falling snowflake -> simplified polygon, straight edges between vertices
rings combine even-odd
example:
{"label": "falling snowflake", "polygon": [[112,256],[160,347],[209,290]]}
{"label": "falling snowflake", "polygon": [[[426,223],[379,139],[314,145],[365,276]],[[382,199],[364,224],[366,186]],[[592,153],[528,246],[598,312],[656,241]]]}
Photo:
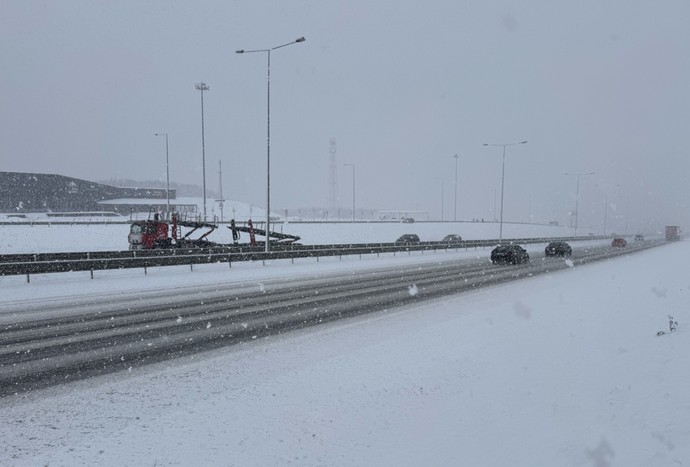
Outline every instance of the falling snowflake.
{"label": "falling snowflake", "polygon": [[412,285],[408,287],[408,292],[410,296],[416,296],[419,292],[417,287],[416,284],[412,284]]}
{"label": "falling snowflake", "polygon": [[569,267],[574,267],[574,264],[572,260],[568,258],[566,259],[565,260],[565,264]]}
{"label": "falling snowflake", "polygon": [[206,326],[206,329],[209,329],[211,327],[211,323],[209,321]]}

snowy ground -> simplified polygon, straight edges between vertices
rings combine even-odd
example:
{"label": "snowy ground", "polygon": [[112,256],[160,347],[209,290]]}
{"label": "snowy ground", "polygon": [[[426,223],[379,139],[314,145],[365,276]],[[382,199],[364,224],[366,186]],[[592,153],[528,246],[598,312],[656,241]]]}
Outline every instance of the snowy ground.
{"label": "snowy ground", "polygon": [[[690,282],[687,272],[688,242],[679,242],[621,258],[375,314],[194,356],[0,400],[0,465],[298,465],[645,466],[687,465],[690,461],[690,378],[687,373],[690,346],[683,326],[689,322]],[[168,287],[199,274],[171,270],[136,279],[100,275],[93,281],[72,274],[45,276],[42,282],[1,286],[3,301],[26,300],[23,290],[34,290],[45,299],[62,285],[63,293],[89,293],[89,288],[122,282],[155,284],[161,274]],[[253,265],[250,279],[260,282],[262,275],[295,274],[296,268],[305,273],[370,266],[376,262],[440,260],[442,253],[353,262]],[[680,323],[678,331],[658,337],[657,331],[668,329],[668,314]]]}
{"label": "snowy ground", "polygon": [[[499,223],[463,222],[419,222],[414,224],[392,223],[297,223],[277,224],[275,230],[285,233],[299,235],[303,244],[370,243],[393,242],[402,234],[415,233],[419,235],[422,241],[437,241],[449,234],[459,234],[466,240],[499,238]],[[115,251],[128,249],[127,236],[130,228],[129,224],[21,225],[6,225],[0,225],[0,254],[21,253],[44,253],[71,251]],[[560,237],[574,235],[573,229],[563,227],[532,224],[503,224],[503,238],[548,237]],[[222,225],[207,238],[219,243],[232,243],[231,231]],[[246,234],[239,241],[248,242]],[[588,233],[581,230],[580,235]]]}

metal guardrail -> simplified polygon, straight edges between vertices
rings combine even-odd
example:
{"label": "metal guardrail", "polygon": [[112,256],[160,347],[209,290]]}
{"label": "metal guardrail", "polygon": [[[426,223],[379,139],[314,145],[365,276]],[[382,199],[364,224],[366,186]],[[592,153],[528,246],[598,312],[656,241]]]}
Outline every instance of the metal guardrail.
{"label": "metal guardrail", "polygon": [[[220,262],[258,261],[312,257],[340,256],[415,251],[461,249],[495,246],[499,243],[498,238],[487,240],[470,240],[452,243],[436,241],[407,244],[390,243],[310,245],[272,245],[273,251],[266,253],[262,247],[240,246],[217,246],[209,248],[198,248],[122,251],[78,252],[23,254],[0,255],[0,276],[42,274],[47,273],[157,267],[164,266],[204,264]],[[546,243],[557,240],[566,241],[597,240],[610,238],[602,236],[588,236],[584,237],[556,237],[503,239],[503,244],[523,244]]]}

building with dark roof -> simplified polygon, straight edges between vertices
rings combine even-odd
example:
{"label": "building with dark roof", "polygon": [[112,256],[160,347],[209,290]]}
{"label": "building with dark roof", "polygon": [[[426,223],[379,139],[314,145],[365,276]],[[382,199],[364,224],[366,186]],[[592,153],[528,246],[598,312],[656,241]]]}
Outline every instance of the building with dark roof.
{"label": "building with dark roof", "polygon": [[[133,212],[146,212],[167,203],[166,188],[133,188],[117,187],[60,175],[11,172],[0,172],[0,212],[81,212],[102,211],[105,203],[100,203],[109,200],[118,200],[118,204],[113,204],[113,211],[127,210],[119,214],[127,215]],[[175,200],[176,191],[172,188],[169,192],[170,200]],[[126,200],[133,200],[128,204]]]}

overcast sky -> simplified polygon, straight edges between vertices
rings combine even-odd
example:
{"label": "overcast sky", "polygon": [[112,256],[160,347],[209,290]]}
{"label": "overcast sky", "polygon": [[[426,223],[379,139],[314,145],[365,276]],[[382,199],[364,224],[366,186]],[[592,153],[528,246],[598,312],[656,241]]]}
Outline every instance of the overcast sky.
{"label": "overcast sky", "polygon": [[306,41],[271,53],[271,128],[272,206],[279,209],[330,205],[330,138],[335,138],[340,206],[351,206],[352,168],[343,164],[355,163],[357,208],[429,211],[433,219],[441,216],[442,182],[445,219],[454,219],[455,158],[459,154],[458,218],[491,218],[500,207],[502,148],[483,147],[483,143],[529,142],[506,150],[504,220],[566,221],[575,207],[576,177],[563,174],[596,172],[580,179],[580,226],[602,230],[607,198],[609,230],[630,227],[674,223],[690,225],[688,131],[690,119],[690,4],[685,0],[639,1],[368,1],[61,1],[1,0],[0,5],[0,171],[56,173],[91,180],[118,178],[165,181],[165,141],[156,132],[169,133],[171,181],[202,185],[201,98],[195,84],[204,81],[211,89],[204,94],[207,189],[218,189],[218,160],[222,161],[224,197],[264,206],[266,185],[267,53],[235,54],[236,49],[265,49],[305,36]]}

